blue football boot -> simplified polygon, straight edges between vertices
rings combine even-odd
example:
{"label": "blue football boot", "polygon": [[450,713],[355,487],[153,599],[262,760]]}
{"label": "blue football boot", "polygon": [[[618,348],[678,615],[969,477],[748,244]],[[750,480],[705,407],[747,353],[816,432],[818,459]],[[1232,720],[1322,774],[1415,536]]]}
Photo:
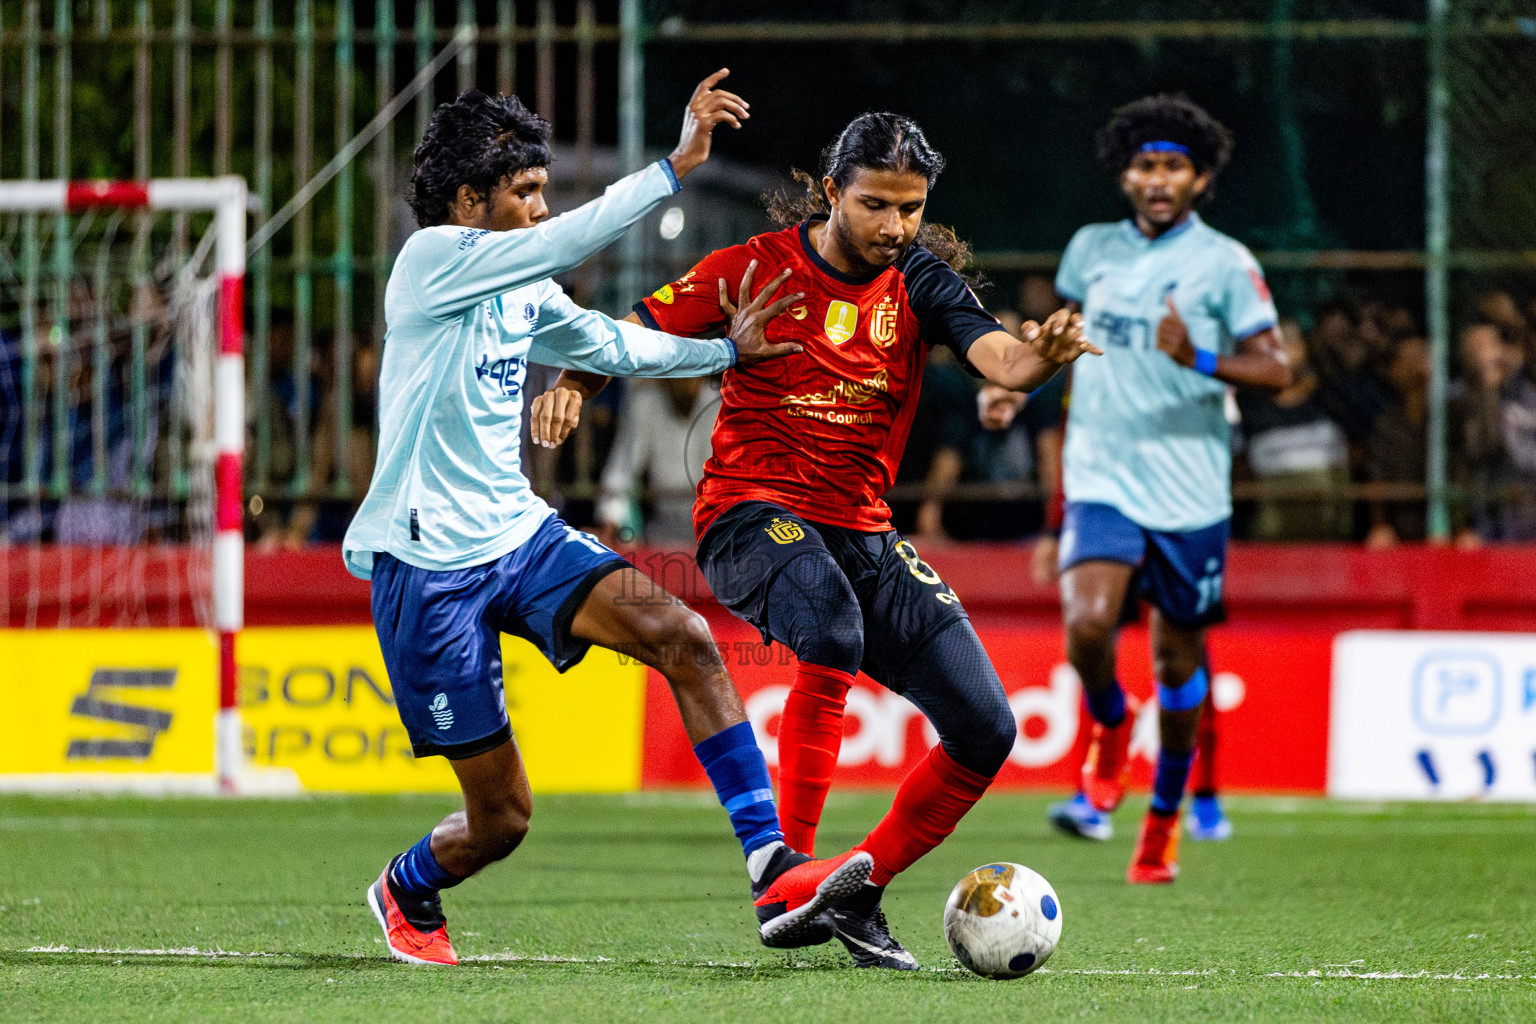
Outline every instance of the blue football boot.
{"label": "blue football boot", "polygon": [[1191,841],[1224,841],[1232,836],[1232,826],[1230,820],[1226,817],[1216,796],[1196,796],[1192,801],[1191,807],[1185,819],[1185,825]]}
{"label": "blue football boot", "polygon": [[1113,826],[1109,815],[1096,809],[1081,791],[1070,800],[1052,805],[1048,810],[1048,821],[1063,832],[1081,838],[1099,841],[1107,841],[1113,837]]}

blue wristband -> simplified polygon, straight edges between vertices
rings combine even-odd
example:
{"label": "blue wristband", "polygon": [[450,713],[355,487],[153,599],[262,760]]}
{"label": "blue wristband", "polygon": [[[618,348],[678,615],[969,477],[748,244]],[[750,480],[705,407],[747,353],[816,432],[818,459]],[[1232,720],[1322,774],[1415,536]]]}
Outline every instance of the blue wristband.
{"label": "blue wristband", "polygon": [[731,355],[730,367],[735,367],[739,361],[739,351],[736,346],[733,339],[726,337],[722,339],[729,348]]}
{"label": "blue wristband", "polygon": [[1215,376],[1218,364],[1218,357],[1216,353],[1208,350],[1196,349],[1193,366],[1194,370],[1208,376]]}
{"label": "blue wristband", "polygon": [[663,158],[658,162],[669,181],[673,195],[681,191],[680,181],[669,158]]}

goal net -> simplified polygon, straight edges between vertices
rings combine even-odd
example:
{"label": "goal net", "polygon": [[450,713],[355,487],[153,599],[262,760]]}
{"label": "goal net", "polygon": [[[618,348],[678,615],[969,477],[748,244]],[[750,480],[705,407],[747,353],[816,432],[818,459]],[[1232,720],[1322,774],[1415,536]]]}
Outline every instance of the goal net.
{"label": "goal net", "polygon": [[234,640],[242,620],[241,464],[244,428],[242,309],[246,190],[242,178],[120,182],[0,181],[0,484],[0,625],[13,629],[198,626],[218,633],[220,694],[214,758],[221,783],[230,784],[239,770],[240,739],[235,704]]}

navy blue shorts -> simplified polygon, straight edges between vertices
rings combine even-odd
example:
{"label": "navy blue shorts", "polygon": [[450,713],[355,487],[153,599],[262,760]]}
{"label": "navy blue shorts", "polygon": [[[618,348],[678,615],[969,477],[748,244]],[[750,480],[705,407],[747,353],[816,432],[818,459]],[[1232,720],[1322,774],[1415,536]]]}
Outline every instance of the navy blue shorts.
{"label": "navy blue shorts", "polygon": [[384,553],[376,553],[371,588],[372,614],[398,711],[417,757],[442,755],[454,760],[471,757],[499,746],[512,736],[506,709],[499,633],[509,633],[531,641],[561,673],[580,661],[591,645],[570,635],[571,621],[593,587],[606,575],[631,564],[590,536],[551,515],[522,546],[494,561],[469,568],[441,571],[418,568]]}
{"label": "navy blue shorts", "polygon": [[1111,505],[1070,501],[1066,506],[1059,553],[1059,568],[1063,571],[1084,561],[1103,560],[1126,564],[1135,568],[1121,621],[1135,621],[1138,599],[1145,598],[1176,626],[1195,629],[1225,620],[1222,596],[1224,568],[1230,521],[1224,520],[1205,528],[1184,532],[1166,532],[1144,529]]}

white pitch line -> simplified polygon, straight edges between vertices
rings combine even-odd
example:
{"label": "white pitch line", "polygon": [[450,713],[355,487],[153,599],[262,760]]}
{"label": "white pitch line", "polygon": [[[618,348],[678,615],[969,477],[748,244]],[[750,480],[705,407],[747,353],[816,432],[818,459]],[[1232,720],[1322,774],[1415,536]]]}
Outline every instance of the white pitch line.
{"label": "white pitch line", "polygon": [[[1474,974],[1458,972],[1446,973],[1391,971],[1358,971],[1346,968],[1325,970],[1281,971],[1244,975],[1213,969],[1191,970],[1084,968],[1047,968],[1037,973],[1072,976],[1139,977],[1281,978],[1286,979],[1451,981],[1462,982],[1493,980],[1536,980],[1536,975],[1482,972]],[[545,963],[587,965],[603,964],[721,968],[760,968],[780,965],[748,962],[660,960],[622,960],[617,958],[496,953],[461,956],[461,963]],[[132,956],[193,959],[276,958],[310,955],[261,951],[236,951],[190,947],[164,948],[117,948],[52,946],[31,946],[21,952],[41,953]],[[368,960],[385,958],[354,954],[329,954],[328,957]],[[929,973],[962,973],[964,968],[923,968]]]}

